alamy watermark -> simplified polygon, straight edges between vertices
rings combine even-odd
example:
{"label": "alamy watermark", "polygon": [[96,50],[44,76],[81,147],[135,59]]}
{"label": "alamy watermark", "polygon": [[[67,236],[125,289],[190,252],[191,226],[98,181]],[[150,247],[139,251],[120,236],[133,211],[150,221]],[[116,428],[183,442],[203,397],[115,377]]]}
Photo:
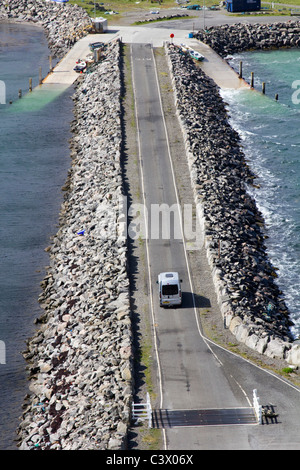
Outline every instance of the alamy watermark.
{"label": "alamy watermark", "polygon": [[6,346],[4,341],[0,341],[0,364],[6,364]]}
{"label": "alamy watermark", "polygon": [[0,80],[0,104],[6,104],[6,87],[5,82]]}
{"label": "alamy watermark", "polygon": [[294,80],[292,84],[292,88],[295,89],[294,93],[292,95],[292,102],[295,106],[296,105],[300,104],[300,80]]}
{"label": "alamy watermark", "polygon": [[180,240],[184,241],[187,250],[198,250],[202,248],[204,239],[202,208],[200,204],[185,204],[182,206],[176,203],[169,205],[165,203],[157,204],[159,203],[150,204],[147,208],[144,204],[138,203],[128,205],[128,201],[126,196],[120,196],[114,201],[109,201],[101,202],[97,207],[95,211],[94,223],[90,232],[88,227],[79,227],[78,235],[91,235],[103,240],[113,239],[115,240],[119,239],[146,240],[152,241],[157,240],[169,240],[170,244],[174,240]]}

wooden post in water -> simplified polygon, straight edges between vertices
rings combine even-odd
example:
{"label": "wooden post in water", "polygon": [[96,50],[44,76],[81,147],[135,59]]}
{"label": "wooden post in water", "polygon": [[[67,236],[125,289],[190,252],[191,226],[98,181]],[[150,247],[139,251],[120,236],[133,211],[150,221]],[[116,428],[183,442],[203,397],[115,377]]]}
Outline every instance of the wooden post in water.
{"label": "wooden post in water", "polygon": [[278,94],[275,94],[275,100],[278,101]]}
{"label": "wooden post in water", "polygon": [[239,67],[239,77],[241,80],[242,76],[242,68],[243,64],[241,60],[240,62]]}
{"label": "wooden post in water", "polygon": [[29,92],[32,92],[32,78],[30,78],[29,81]]}
{"label": "wooden post in water", "polygon": [[39,71],[39,85],[43,84],[42,83],[42,69],[40,66]]}
{"label": "wooden post in water", "polygon": [[251,72],[251,88],[254,88],[254,72]]}
{"label": "wooden post in water", "polygon": [[52,66],[52,57],[50,54],[49,59],[49,67],[50,73],[51,73],[53,69]]}
{"label": "wooden post in water", "polygon": [[265,94],[265,82],[262,82],[262,93]]}

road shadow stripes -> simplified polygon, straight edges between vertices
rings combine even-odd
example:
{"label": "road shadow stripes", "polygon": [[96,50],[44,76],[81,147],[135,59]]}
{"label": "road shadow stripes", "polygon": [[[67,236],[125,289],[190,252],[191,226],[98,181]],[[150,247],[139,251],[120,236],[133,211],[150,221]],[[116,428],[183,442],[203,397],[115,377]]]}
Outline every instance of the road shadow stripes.
{"label": "road shadow stripes", "polygon": [[209,409],[199,410],[170,410],[164,409],[152,410],[152,424],[153,428],[191,427],[196,426],[223,425],[238,425],[257,424],[257,420],[253,408],[248,407],[246,408]]}

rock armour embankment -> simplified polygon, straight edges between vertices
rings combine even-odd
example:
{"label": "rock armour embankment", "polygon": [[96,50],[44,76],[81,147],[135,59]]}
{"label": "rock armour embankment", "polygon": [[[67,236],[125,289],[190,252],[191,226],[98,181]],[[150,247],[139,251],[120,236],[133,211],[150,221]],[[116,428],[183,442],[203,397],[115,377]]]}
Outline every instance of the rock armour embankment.
{"label": "rock armour embankment", "polygon": [[293,340],[290,330],[291,323],[285,302],[275,280],[276,274],[268,258],[264,244],[265,234],[263,219],[247,190],[247,185],[253,184],[254,176],[247,165],[239,141],[239,136],[230,126],[225,105],[214,82],[210,79],[188,58],[179,54],[178,49],[171,45],[167,51],[176,97],[176,107],[183,131],[195,198],[201,209],[201,217],[204,223],[204,231],[207,254],[225,326],[231,330],[238,340],[255,350],[271,357],[291,358]]}
{"label": "rock armour embankment", "polygon": [[242,24],[224,25],[211,27],[194,33],[194,37],[210,46],[223,58],[231,54],[253,49],[258,50],[266,50],[274,48],[289,47],[300,47],[300,22],[296,21],[291,22],[268,24]]}
{"label": "rock armour embankment", "polygon": [[[116,215],[122,193],[121,147],[122,143],[121,120],[121,105],[120,46],[118,42],[108,45],[102,62],[80,82],[74,95],[75,117],[72,127],[74,134],[71,143],[72,166],[65,189],[66,194],[60,215],[60,227],[49,248],[50,264],[47,275],[42,283],[43,291],[39,299],[45,314],[38,320],[39,328],[35,336],[28,341],[28,350],[23,354],[29,364],[31,394],[27,397],[19,431],[20,449],[65,450],[120,449],[126,445],[127,427],[130,421],[132,393],[132,340],[126,239],[120,231],[110,229],[107,214]],[[115,227],[122,227],[116,221],[112,221]]]}
{"label": "rock armour embankment", "polygon": [[60,57],[64,56],[77,40],[86,35],[91,24],[91,20],[87,13],[81,7],[71,4],[58,4],[54,2],[46,2],[43,0],[11,0],[8,2],[1,2],[0,9],[0,21],[7,21],[35,23],[44,28],[45,33],[47,37],[50,50],[56,57]]}

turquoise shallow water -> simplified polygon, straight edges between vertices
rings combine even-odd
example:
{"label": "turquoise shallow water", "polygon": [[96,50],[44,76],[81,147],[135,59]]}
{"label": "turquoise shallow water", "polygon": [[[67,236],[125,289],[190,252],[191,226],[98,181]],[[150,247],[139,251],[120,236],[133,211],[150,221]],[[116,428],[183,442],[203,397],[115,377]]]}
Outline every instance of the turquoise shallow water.
{"label": "turquoise shallow water", "polygon": [[[243,77],[250,82],[251,72],[254,72],[256,91],[251,90],[223,92],[223,97],[227,103],[232,126],[240,133],[246,156],[250,165],[258,176],[256,183],[261,187],[257,189],[249,188],[266,220],[268,238],[267,243],[268,252],[274,266],[278,268],[278,277],[277,281],[285,295],[295,325],[292,331],[296,338],[300,333],[300,130],[300,81],[300,50],[283,50],[267,52],[250,52],[237,55],[229,62],[237,71],[241,60],[243,64]],[[266,82],[266,95],[261,94],[261,83]],[[278,102],[273,98],[278,94]]]}
{"label": "turquoise shallow water", "polygon": [[[70,122],[73,118],[71,96],[73,89],[67,90],[55,87],[43,87],[34,90],[31,94],[27,94],[29,81],[32,76],[34,88],[38,85],[39,67],[47,73],[49,50],[42,30],[34,26],[12,25],[0,25],[0,80],[6,84],[6,105],[0,104],[0,213],[1,217],[0,236],[0,340],[5,342],[6,350],[6,364],[0,364],[0,450],[13,449],[15,433],[22,410],[23,399],[28,390],[25,369],[26,364],[20,352],[25,350],[25,342],[34,332],[34,319],[42,314],[37,301],[40,291],[40,283],[45,273],[44,268],[50,261],[44,250],[50,243],[50,236],[56,233],[56,225],[62,198],[61,188],[65,181],[70,164],[68,142],[70,135]],[[18,89],[23,91],[23,98],[18,100]]]}

